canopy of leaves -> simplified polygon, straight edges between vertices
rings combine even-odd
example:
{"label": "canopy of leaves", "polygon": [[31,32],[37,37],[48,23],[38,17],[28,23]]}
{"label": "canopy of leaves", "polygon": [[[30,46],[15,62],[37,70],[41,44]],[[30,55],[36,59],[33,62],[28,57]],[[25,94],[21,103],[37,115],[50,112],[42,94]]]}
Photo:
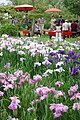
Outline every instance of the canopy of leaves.
{"label": "canopy of leaves", "polygon": [[[24,21],[25,18],[22,17],[25,16],[28,18],[36,20],[40,17],[45,17],[43,18],[47,21],[50,21],[52,15],[54,14],[55,18],[56,18],[60,15],[61,15],[66,19],[71,19],[75,18],[73,14],[69,13],[72,12],[76,14],[77,14],[77,11],[79,16],[80,11],[77,10],[78,7],[75,8],[76,10],[69,8],[72,6],[73,8],[72,3],[75,3],[70,0],[22,0],[24,1],[20,0],[9,0],[12,1],[13,5],[12,6],[10,5],[4,6],[0,6],[0,23],[8,22],[11,20],[9,19],[10,20],[3,19],[4,13],[7,13],[13,17],[11,18],[15,17],[17,20]],[[24,11],[22,12],[17,11],[13,8],[17,5],[21,5],[19,4],[29,4],[33,5],[34,3],[34,7],[37,8],[31,11],[25,12]],[[52,8],[50,7],[54,7],[62,9],[64,11],[61,13],[46,13],[45,10],[49,9],[47,8]],[[79,2],[80,3],[79,0],[74,0],[72,1],[77,1],[75,4],[73,5],[76,5],[78,1]],[[63,5],[64,2],[66,7],[64,7],[64,3]],[[80,6],[80,4],[78,5]],[[68,2],[69,1],[71,2]]]}
{"label": "canopy of leaves", "polygon": [[80,16],[80,0],[64,0],[64,4],[66,8],[67,7],[68,10],[73,13],[79,16]]}

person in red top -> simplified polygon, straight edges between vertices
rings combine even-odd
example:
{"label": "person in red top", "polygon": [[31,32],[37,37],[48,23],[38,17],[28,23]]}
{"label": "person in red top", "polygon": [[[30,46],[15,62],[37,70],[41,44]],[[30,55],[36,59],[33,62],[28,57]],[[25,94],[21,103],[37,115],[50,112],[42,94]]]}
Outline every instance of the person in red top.
{"label": "person in red top", "polygon": [[77,25],[76,21],[73,21],[71,24],[72,37],[76,37],[77,29]]}

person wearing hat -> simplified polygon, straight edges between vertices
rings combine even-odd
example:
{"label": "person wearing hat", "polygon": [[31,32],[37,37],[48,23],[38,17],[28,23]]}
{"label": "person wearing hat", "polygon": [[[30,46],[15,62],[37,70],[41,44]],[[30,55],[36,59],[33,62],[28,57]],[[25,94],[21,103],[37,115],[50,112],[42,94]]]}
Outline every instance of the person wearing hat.
{"label": "person wearing hat", "polygon": [[64,20],[66,21],[62,24],[62,31],[67,31],[65,32],[69,31],[69,25],[68,20]]}
{"label": "person wearing hat", "polygon": [[[68,20],[64,20],[66,21],[62,24],[62,32],[68,32],[69,30],[69,25]],[[63,39],[65,39],[65,37],[67,36],[63,35]]]}

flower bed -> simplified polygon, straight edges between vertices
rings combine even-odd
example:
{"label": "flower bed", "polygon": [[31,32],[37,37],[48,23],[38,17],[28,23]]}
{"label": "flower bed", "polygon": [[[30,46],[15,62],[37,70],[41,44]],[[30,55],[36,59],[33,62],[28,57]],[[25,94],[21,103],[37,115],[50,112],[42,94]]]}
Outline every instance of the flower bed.
{"label": "flower bed", "polygon": [[53,120],[57,118],[63,120],[76,120],[80,119],[80,115],[79,117],[80,111],[80,48],[79,41],[77,45],[77,43],[70,43],[66,41],[62,42],[63,41],[57,42],[52,41],[51,43],[45,42],[44,43],[39,41],[34,37],[35,38],[14,38],[8,37],[6,38],[2,37],[4,38],[0,38],[0,116],[1,120],[13,120],[11,119],[18,120]]}

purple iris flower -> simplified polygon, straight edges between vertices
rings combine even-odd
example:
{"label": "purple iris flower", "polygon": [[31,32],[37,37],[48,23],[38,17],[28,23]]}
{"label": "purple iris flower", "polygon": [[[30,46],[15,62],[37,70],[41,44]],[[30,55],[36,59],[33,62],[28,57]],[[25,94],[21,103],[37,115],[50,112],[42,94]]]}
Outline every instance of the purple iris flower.
{"label": "purple iris flower", "polygon": [[72,73],[73,67],[73,66],[68,67],[70,68],[70,69]]}
{"label": "purple iris flower", "polygon": [[69,56],[65,56],[66,59],[69,60]]}
{"label": "purple iris flower", "polygon": [[75,68],[74,68],[71,74],[73,76],[78,74],[79,68],[77,67]]}
{"label": "purple iris flower", "polygon": [[65,62],[67,64],[69,60],[69,56],[65,56],[66,59]]}
{"label": "purple iris flower", "polygon": [[75,55],[75,52],[74,51],[70,51],[69,50],[68,55],[70,58]]}
{"label": "purple iris flower", "polygon": [[48,45],[51,47],[53,44]]}
{"label": "purple iris flower", "polygon": [[50,63],[49,61],[45,63],[46,66],[50,66],[51,65],[51,61]]}
{"label": "purple iris flower", "polygon": [[80,57],[80,52],[78,52],[78,57]]}
{"label": "purple iris flower", "polygon": [[63,55],[64,53],[65,55],[65,51],[64,50],[60,50],[59,53]]}
{"label": "purple iris flower", "polygon": [[69,51],[68,54],[68,56],[65,56],[66,60],[66,63],[68,63],[69,59],[72,59],[77,60],[78,57],[74,51]]}
{"label": "purple iris flower", "polygon": [[77,59],[77,57],[75,53],[71,58],[73,59]]}
{"label": "purple iris flower", "polygon": [[58,62],[60,62],[60,58],[57,54],[55,60],[57,59]]}
{"label": "purple iris flower", "polygon": [[53,60],[52,59],[48,59],[49,62],[52,63],[53,63]]}
{"label": "purple iris flower", "polygon": [[58,57],[58,61],[59,63],[61,59]]}
{"label": "purple iris flower", "polygon": [[52,56],[56,55],[56,53],[54,52],[50,52],[49,55]]}
{"label": "purple iris flower", "polygon": [[80,64],[80,62],[78,61],[76,61],[73,63]]}

